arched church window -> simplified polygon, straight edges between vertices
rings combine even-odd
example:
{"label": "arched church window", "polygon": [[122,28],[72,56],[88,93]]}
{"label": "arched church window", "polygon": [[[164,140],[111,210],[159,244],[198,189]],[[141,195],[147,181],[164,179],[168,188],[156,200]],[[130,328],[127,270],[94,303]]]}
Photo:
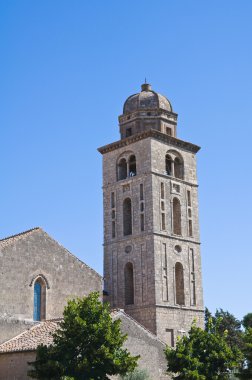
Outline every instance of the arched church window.
{"label": "arched church window", "polygon": [[126,198],[123,203],[123,230],[124,236],[131,235],[132,233],[132,209],[131,200],[130,198]]}
{"label": "arched church window", "polygon": [[125,289],[125,305],[129,305],[134,304],[134,282],[133,267],[132,263],[128,262],[125,266],[124,271]]}
{"label": "arched church window", "polygon": [[168,154],[167,153],[165,161],[166,165],[166,174],[171,176],[172,174],[173,176],[172,169],[172,159],[170,155]]}
{"label": "arched church window", "polygon": [[175,266],[175,278],[176,296],[176,304],[180,305],[184,305],[185,304],[184,285],[184,278],[183,267],[181,263],[177,262]]}
{"label": "arched church window", "polygon": [[136,159],[135,155],[131,155],[133,156],[130,156],[129,161],[129,175],[130,177],[135,176],[136,176],[137,172],[136,171]]}
{"label": "arched church window", "polygon": [[127,162],[125,158],[123,158],[119,161],[118,166],[118,180],[122,180],[127,178]]}
{"label": "arched church window", "polygon": [[40,321],[46,319],[46,285],[44,280],[40,277],[35,281],[34,286],[34,304],[33,319],[36,321]]}
{"label": "arched church window", "polygon": [[183,164],[182,159],[181,159],[178,157],[176,157],[174,161],[174,177],[176,178],[183,179]]}
{"label": "arched church window", "polygon": [[173,215],[173,233],[177,235],[181,235],[181,207],[180,202],[178,198],[174,198],[173,201],[173,209],[172,207]]}

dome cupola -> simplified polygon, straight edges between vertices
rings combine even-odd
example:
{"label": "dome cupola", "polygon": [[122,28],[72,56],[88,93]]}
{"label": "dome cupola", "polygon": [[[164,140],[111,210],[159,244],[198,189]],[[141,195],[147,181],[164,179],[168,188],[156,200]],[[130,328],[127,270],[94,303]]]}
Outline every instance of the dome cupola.
{"label": "dome cupola", "polygon": [[127,114],[139,110],[151,110],[162,109],[169,112],[172,112],[172,108],[171,104],[168,99],[164,96],[156,92],[151,89],[151,85],[147,83],[143,83],[141,87],[141,92],[128,97],[124,104],[123,110],[123,114]]}
{"label": "dome cupola", "polygon": [[150,84],[145,83],[141,85],[141,92],[129,96],[126,100],[123,107],[123,114],[119,118],[120,131],[122,139],[151,129],[154,129],[171,136],[176,137],[177,114],[174,113],[170,102],[165,96],[153,91]]}

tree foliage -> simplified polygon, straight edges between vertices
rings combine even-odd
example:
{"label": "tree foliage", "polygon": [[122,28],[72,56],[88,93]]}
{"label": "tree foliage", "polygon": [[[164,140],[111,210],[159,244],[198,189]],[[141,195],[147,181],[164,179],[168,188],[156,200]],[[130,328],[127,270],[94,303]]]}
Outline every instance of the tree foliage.
{"label": "tree foliage", "polygon": [[150,380],[150,378],[146,370],[141,369],[137,369],[132,372],[127,374],[126,375],[121,377],[122,380]]}
{"label": "tree foliage", "polygon": [[112,320],[108,304],[102,304],[99,300],[99,293],[91,293],[88,297],[80,298],[69,301],[64,311],[64,317],[58,329],[53,336],[53,345],[48,347],[44,346],[40,346],[37,351],[36,361],[32,363],[33,369],[29,371],[29,375],[33,378],[47,380],[56,380],[68,378],[72,378],[76,380],[101,380],[108,379],[107,375],[124,374],[132,371],[136,368],[138,357],[132,357],[128,351],[122,347],[128,336],[121,334],[120,325],[120,320]]}
{"label": "tree foliage", "polygon": [[245,329],[252,328],[252,313],[249,313],[245,315],[242,321],[242,324]]}
{"label": "tree foliage", "polygon": [[209,319],[211,319],[212,323],[215,327],[216,331],[221,335],[226,337],[226,341],[233,350],[242,349],[243,343],[241,326],[241,322],[232,314],[227,311],[225,311],[221,308],[216,310],[215,315],[212,315],[206,307],[205,312],[205,323],[207,324]]}
{"label": "tree foliage", "polygon": [[202,329],[193,324],[187,336],[184,336],[177,341],[176,349],[174,349],[167,347],[165,352],[168,363],[168,372],[173,373],[173,379],[184,380],[221,380],[228,379],[230,370],[236,367],[241,359],[241,354],[239,350],[232,350],[228,343],[226,338],[227,332],[223,334],[219,333],[221,321],[217,319],[213,322],[210,316],[207,321],[205,330]]}
{"label": "tree foliage", "polygon": [[243,345],[244,362],[243,362],[238,375],[236,376],[240,379],[252,379],[252,328],[248,327],[245,332],[243,336],[244,346]]}

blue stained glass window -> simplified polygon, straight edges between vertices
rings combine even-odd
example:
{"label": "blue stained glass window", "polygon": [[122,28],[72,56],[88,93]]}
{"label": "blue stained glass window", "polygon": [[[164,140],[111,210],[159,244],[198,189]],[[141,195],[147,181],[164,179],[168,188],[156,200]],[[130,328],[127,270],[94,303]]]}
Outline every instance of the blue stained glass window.
{"label": "blue stained glass window", "polygon": [[34,315],[33,317],[35,321],[40,321],[41,319],[41,284],[38,282],[36,282],[34,286]]}

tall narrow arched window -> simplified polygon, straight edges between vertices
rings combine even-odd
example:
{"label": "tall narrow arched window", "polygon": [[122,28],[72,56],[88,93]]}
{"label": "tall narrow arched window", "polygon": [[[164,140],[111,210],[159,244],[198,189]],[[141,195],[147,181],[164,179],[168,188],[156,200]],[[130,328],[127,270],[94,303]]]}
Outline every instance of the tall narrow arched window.
{"label": "tall narrow arched window", "polygon": [[118,180],[122,180],[127,178],[127,162],[125,158],[123,158],[119,161],[117,170],[118,172]]}
{"label": "tall narrow arched window", "polygon": [[174,161],[174,177],[181,179],[183,179],[183,164],[182,159],[181,159],[178,157],[176,157]]}
{"label": "tall narrow arched window", "polygon": [[34,285],[34,302],[33,319],[36,321],[40,321],[46,319],[46,285],[44,281],[40,276],[35,282]]}
{"label": "tall narrow arched window", "polygon": [[171,176],[172,174],[173,176],[172,169],[172,159],[170,155],[168,154],[167,154],[165,159],[166,169],[166,174]]}
{"label": "tall narrow arched window", "polygon": [[131,235],[132,233],[132,209],[131,200],[130,198],[126,198],[123,203],[123,230],[124,236]]}
{"label": "tall narrow arched window", "polygon": [[176,295],[176,304],[180,305],[184,305],[185,304],[184,285],[184,277],[183,268],[182,264],[177,262],[175,266],[175,277]]}
{"label": "tall narrow arched window", "polygon": [[129,305],[134,304],[134,280],[133,267],[132,263],[128,262],[125,266],[124,271],[125,290],[125,305]]}
{"label": "tall narrow arched window", "polygon": [[136,159],[135,155],[131,155],[133,156],[130,156],[129,161],[129,175],[130,177],[135,176],[136,176],[137,172],[136,171]]}
{"label": "tall narrow arched window", "polygon": [[173,233],[177,235],[181,235],[181,207],[180,202],[178,198],[174,198],[173,201]]}

